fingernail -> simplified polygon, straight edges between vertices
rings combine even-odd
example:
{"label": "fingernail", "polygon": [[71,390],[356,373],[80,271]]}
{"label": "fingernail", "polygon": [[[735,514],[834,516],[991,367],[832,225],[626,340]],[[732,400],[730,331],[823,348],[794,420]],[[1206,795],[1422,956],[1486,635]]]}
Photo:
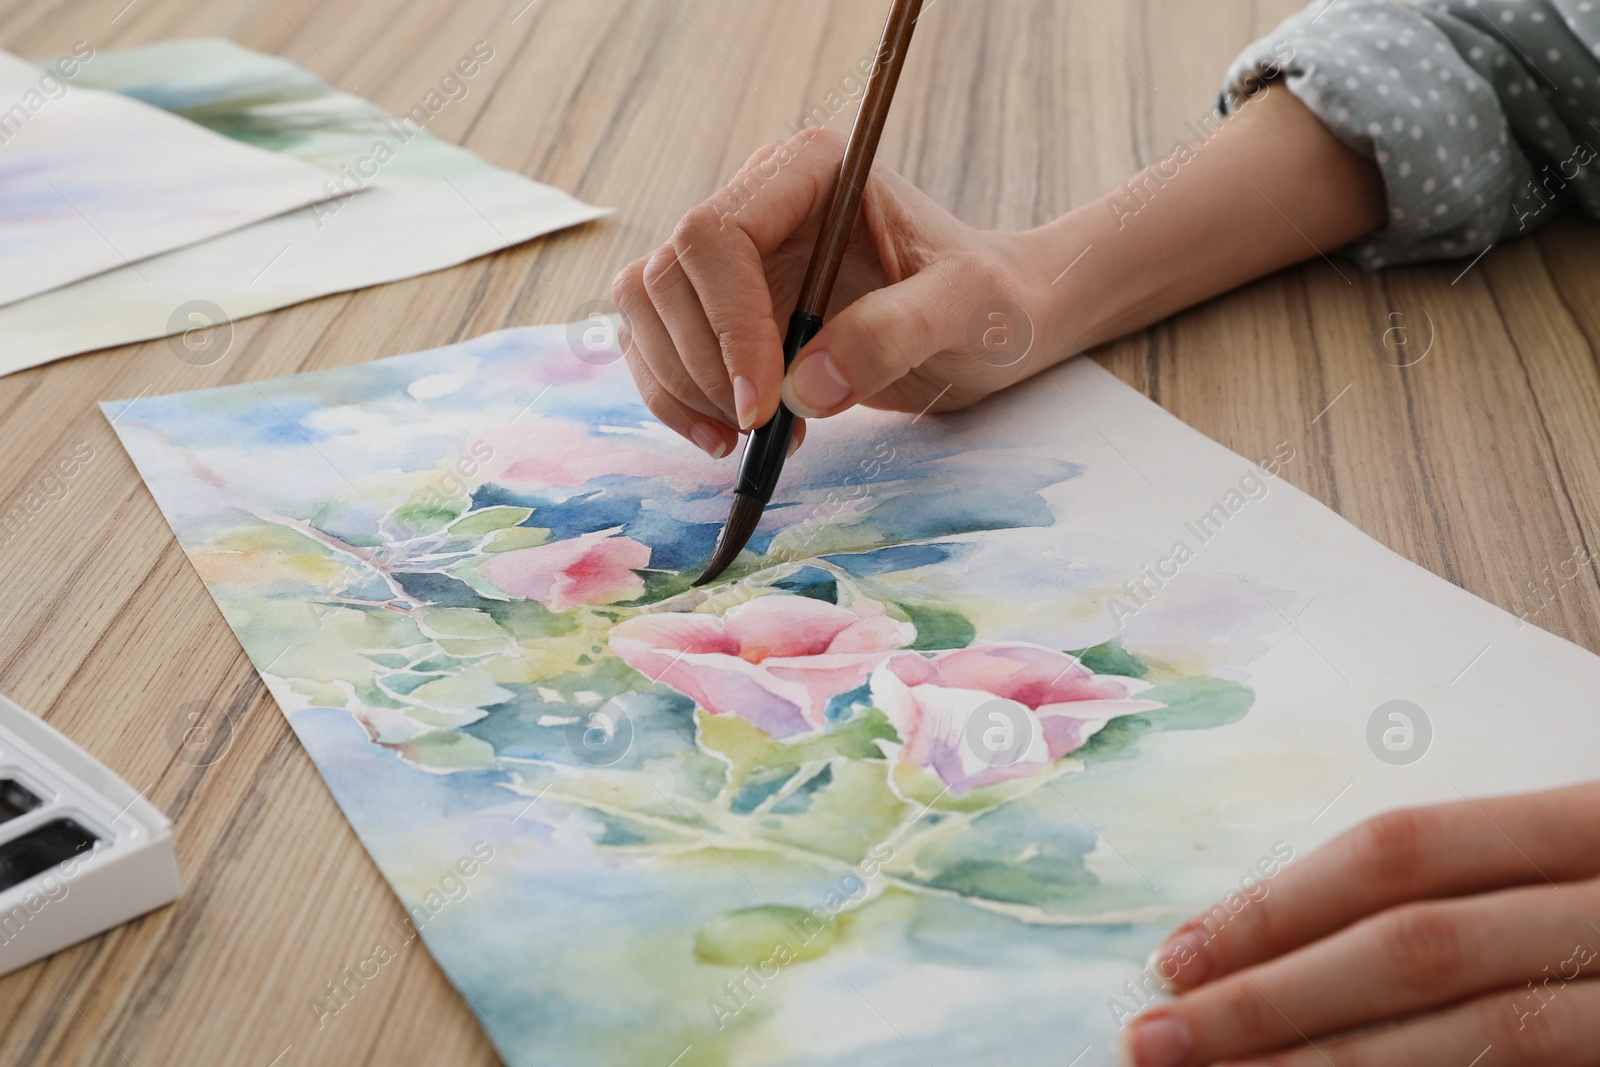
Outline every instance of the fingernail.
{"label": "fingernail", "polygon": [[695,422],[691,430],[690,437],[693,442],[714,459],[721,459],[727,452],[727,447],[721,434],[706,422]]}
{"label": "fingernail", "polygon": [[1170,1016],[1158,1015],[1136,1020],[1125,1034],[1119,1047],[1119,1057],[1125,1067],[1177,1067],[1185,1062],[1193,1046],[1192,1038],[1186,1025],[1179,1020]]}
{"label": "fingernail", "polygon": [[757,416],[758,401],[757,392],[753,383],[744,376],[735,376],[732,380],[732,384],[737,421],[741,430],[750,430],[754,424]]}
{"label": "fingernail", "polygon": [[791,435],[791,437],[786,452],[786,459],[794,454],[800,446],[801,440],[798,435]]}
{"label": "fingernail", "polygon": [[1153,952],[1147,963],[1147,969],[1170,991],[1192,988],[1202,984],[1211,974],[1214,965],[1205,938],[1198,930],[1187,929],[1174,936]]}
{"label": "fingernail", "polygon": [[817,351],[804,358],[789,371],[783,386],[784,398],[790,409],[803,417],[819,417],[830,412],[844,402],[851,392],[851,386],[840,373],[828,353]]}

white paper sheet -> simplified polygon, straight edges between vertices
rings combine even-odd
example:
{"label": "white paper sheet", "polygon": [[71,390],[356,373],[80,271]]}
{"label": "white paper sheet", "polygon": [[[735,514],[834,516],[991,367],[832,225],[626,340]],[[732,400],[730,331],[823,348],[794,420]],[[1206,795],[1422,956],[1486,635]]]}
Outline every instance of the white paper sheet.
{"label": "white paper sheet", "polygon": [[[492,166],[473,153],[438,140],[416,121],[397,118],[356,97],[339,92],[292,62],[252,51],[222,39],[192,39],[100,54],[82,68],[75,84],[117,89],[274,149],[287,165],[316,164],[324,191],[360,190],[353,195],[296,212],[115,271],[0,309],[0,373],[8,373],[76,353],[183,332],[272,310],[316,297],[428,273],[607,213],[554,188]],[[219,348],[174,351],[197,363],[221,357]],[[496,59],[479,60],[478,83],[492,77]]]}
{"label": "white paper sheet", "polygon": [[10,54],[0,52],[0,304],[6,304],[119,267],[137,282],[140,261],[327,198],[324,172],[304,162],[238,142],[129,97],[73,85]]}

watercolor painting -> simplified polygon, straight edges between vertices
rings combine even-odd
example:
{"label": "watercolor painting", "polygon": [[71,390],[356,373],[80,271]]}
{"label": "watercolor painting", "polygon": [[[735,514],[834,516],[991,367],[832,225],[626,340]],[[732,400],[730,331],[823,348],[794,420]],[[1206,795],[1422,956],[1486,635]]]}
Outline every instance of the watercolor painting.
{"label": "watercolor painting", "polygon": [[[1212,445],[1085,360],[975,411],[933,418],[856,411],[813,428],[750,546],[717,585],[691,589],[728,509],[731,471],[678,440],[648,416],[616,351],[586,343],[592,323],[503,331],[447,348],[287,378],[103,406],[181,543],[410,917],[509,1064],[1109,1064],[1114,1031],[1156,994],[1142,961],[1174,922],[1217,899],[1257,899],[1274,871],[1369,809],[1487,782],[1520,742],[1487,753],[1443,731],[1428,769],[1387,779],[1359,738],[1375,698],[1403,692],[1442,708],[1450,675],[1491,630],[1514,663],[1524,646],[1548,667],[1513,674],[1522,691],[1594,684],[1594,658],[1514,620],[1393,556],[1272,476],[1296,457],[1288,446],[1253,464]],[[1386,591],[1414,598],[1432,603],[1427,640],[1401,661],[1350,645],[1356,631],[1398,648]],[[1323,627],[1312,602],[1346,599],[1366,613],[1362,626]],[[318,1026],[346,1006],[333,988],[307,999]],[[1087,411],[1129,435],[1114,444]],[[1491,681],[1472,700],[1505,698]]]}
{"label": "watercolor painting", "polygon": [[81,56],[71,56],[44,70],[4,52],[0,57],[0,206],[0,304],[7,304],[119,267],[137,275],[137,262],[329,198],[322,172],[305,162],[250,146],[121,95],[79,88],[61,77],[60,69],[83,70]]}
{"label": "watercolor painting", "polygon": [[[429,133],[430,122],[487,90],[499,63],[492,43],[472,45],[410,112],[397,116],[332,86],[291,61],[250,50],[223,38],[197,38],[101,52],[76,65],[64,100],[111,95],[130,107],[172,113],[207,137],[313,174],[310,193],[288,208],[316,199],[320,203],[127,267],[121,258],[103,266],[118,269],[0,308],[0,374],[81,352],[170,335],[324,296],[432,272],[608,213],[562,191],[502,169]],[[219,345],[186,356],[196,363],[222,358]],[[42,71],[26,68],[35,83]]]}

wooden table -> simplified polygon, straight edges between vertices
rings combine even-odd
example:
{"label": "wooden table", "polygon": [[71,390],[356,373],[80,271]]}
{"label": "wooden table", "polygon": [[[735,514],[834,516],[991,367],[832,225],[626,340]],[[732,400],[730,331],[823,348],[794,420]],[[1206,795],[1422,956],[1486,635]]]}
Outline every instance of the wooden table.
{"label": "wooden table", "polygon": [[[241,322],[228,357],[203,369],[178,361],[161,341],[91,354],[0,379],[0,510],[18,501],[59,457],[87,443],[89,465],[0,555],[0,688],[107,762],[176,820],[186,892],[180,903],[0,980],[0,1064],[492,1064],[492,1046],[425,950],[411,948],[320,1029],[310,1001],[402,914],[187,562],[94,402],[259,379],[437,346],[510,325],[567,321],[581,303],[606,294],[614,271],[658,243],[685,209],[707,196],[759,145],[781,139],[874,45],[887,4],[807,0],[360,0],[131,0],[8,0],[0,24],[4,47],[27,58],[213,33],[286,56],[393,111],[407,111],[475,41],[489,42],[495,57],[433,130],[501,165],[620,210],[613,218],[425,277],[325,299]],[[1093,357],[1193,426],[1248,457],[1290,441],[1301,454],[1284,475],[1402,555],[1515,612],[1540,605],[1525,589],[1600,535],[1600,239],[1590,224],[1568,220],[1534,239],[1499,246],[1463,275],[1464,262],[1367,275],[1317,259],[1100,350]],[[1188,121],[1207,115],[1230,57],[1298,5],[1282,0],[935,0],[924,18],[879,155],[970,224],[1027,228],[1088,200],[1170,149]],[[1560,584],[1535,622],[1592,649],[1600,649],[1596,569]],[[233,728],[207,765],[174,749],[172,722],[205,706],[228,709]]]}

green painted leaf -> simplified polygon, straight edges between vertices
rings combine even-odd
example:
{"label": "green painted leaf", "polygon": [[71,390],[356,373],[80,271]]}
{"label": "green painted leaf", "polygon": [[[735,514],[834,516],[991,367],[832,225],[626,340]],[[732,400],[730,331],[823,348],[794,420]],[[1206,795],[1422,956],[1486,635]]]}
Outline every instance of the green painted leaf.
{"label": "green painted leaf", "polygon": [[759,759],[759,765],[778,766],[825,760],[838,757],[856,760],[882,760],[882,751],[876,742],[881,739],[896,742],[900,740],[894,728],[882,711],[876,708],[868,708],[854,719],[794,742],[769,742],[769,748]]}
{"label": "green painted leaf", "polygon": [[820,790],[830,785],[834,781],[833,765],[829,764],[819,770],[789,795],[770,809],[774,815],[797,815],[806,813],[810,809],[813,796]]}
{"label": "green painted leaf", "polygon": [[495,531],[518,526],[532,515],[534,509],[507,505],[494,505],[465,513],[450,523],[447,528],[452,536],[464,538],[478,538]]}
{"label": "green painted leaf", "polygon": [[1233,723],[1243,718],[1253,704],[1254,691],[1241,683],[1213,677],[1197,677],[1156,686],[1139,695],[1141,699],[1160,701],[1168,707],[1143,714],[1159,730],[1183,730],[1212,728]]}
{"label": "green painted leaf", "polygon": [[453,676],[431,681],[415,689],[411,694],[412,700],[449,711],[456,710],[482,709],[502,703],[516,695],[495,683],[486,669],[473,666]]}
{"label": "green painted leaf", "polygon": [[1124,648],[1120,638],[1089,648],[1071,652],[1085,667],[1098,674],[1110,674],[1144,679],[1149,674],[1148,667]]}
{"label": "green painted leaf", "polygon": [[916,629],[916,639],[911,648],[920,651],[926,651],[967,647],[975,638],[975,629],[964,616],[952,610],[926,604],[913,604],[899,603]]}
{"label": "green painted leaf", "polygon": [[590,834],[597,846],[635,849],[641,846],[670,845],[680,845],[692,831],[685,829],[684,834],[673,834],[647,822],[632,819],[625,813],[616,813],[588,810],[583,813],[583,818],[591,824]]}
{"label": "green painted leaf", "polygon": [[687,573],[649,570],[642,573],[645,584],[646,593],[629,604],[652,604],[684,592],[689,589],[696,574],[696,569],[692,569]]}
{"label": "green painted leaf", "polygon": [[406,536],[414,536],[442,529],[460,515],[467,502],[464,498],[459,501],[440,505],[426,502],[407,503],[395,509],[389,517],[389,522]]}
{"label": "green painted leaf", "polygon": [[1137,695],[1142,699],[1161,701],[1168,706],[1161,709],[1112,719],[1074,754],[1086,762],[1132,759],[1140,755],[1139,741],[1145,735],[1156,732],[1215,728],[1237,722],[1247,713],[1254,700],[1254,691],[1241,683],[1201,676],[1156,686]]}
{"label": "green painted leaf", "polygon": [[467,585],[482,599],[497,601],[509,601],[511,598],[496,588],[479,573],[479,568],[490,558],[479,554],[445,567],[443,572]]}
{"label": "green painted leaf", "polygon": [[1035,859],[1019,863],[983,860],[960,863],[942,871],[926,884],[966,896],[1009,903],[1028,904],[1042,907],[1069,903],[1074,898],[1073,890],[1081,885],[1093,884],[1094,879],[1083,871],[1081,860],[1073,864],[1043,862]]}
{"label": "green painted leaf", "polygon": [[549,529],[537,527],[513,526],[493,532],[481,546],[482,552],[491,554],[542,546],[549,541],[551,534]]}
{"label": "green painted leaf", "polygon": [[884,713],[873,707],[850,721],[797,741],[779,741],[736,716],[695,712],[700,747],[727,760],[726,785],[738,814],[752,812],[772,791],[765,788],[776,779],[785,782],[803,767],[809,767],[804,795],[787,797],[771,810],[776,817],[763,820],[761,835],[795,844],[850,862],[858,859],[875,835],[887,833],[904,805],[889,789],[879,739],[898,740]]}
{"label": "green painted leaf", "polygon": [[417,619],[419,627],[427,635],[434,638],[443,637],[468,638],[504,642],[506,636],[492,617],[485,612],[474,608],[460,607],[432,607],[423,611]]}
{"label": "green painted leaf", "polygon": [[424,673],[406,670],[396,671],[383,670],[375,673],[375,677],[382,682],[384,688],[394,693],[407,696],[423,685],[445,676],[438,673]]}
{"label": "green painted leaf", "polygon": [[712,921],[697,933],[694,944],[695,953],[700,962],[735,968],[753,966],[777,956],[787,955],[790,962],[813,960],[830,950],[838,937],[839,920],[823,925],[808,911],[793,906],[766,905],[730,912]]}
{"label": "green painted leaf", "polygon": [[883,762],[838,758],[808,777],[796,792],[776,803],[760,824],[759,836],[850,864],[860,863],[875,845],[889,839],[904,820],[916,815],[916,809],[890,791]]}
{"label": "green painted leaf", "polygon": [[798,771],[798,767],[779,767],[758,772],[750,778],[733,798],[728,809],[736,814],[746,815],[752,812],[790,781]]}
{"label": "green painted leaf", "polygon": [[1097,884],[1094,875],[1087,870],[1084,859],[1097,845],[1098,833],[1080,820],[1055,788],[1045,787],[980,816],[957,832],[940,835],[937,822],[929,830],[932,842],[919,848],[915,836],[905,841],[905,857],[896,856],[895,866],[906,865],[920,882],[966,896],[1046,908],[1070,908],[1086,888]]}
{"label": "green painted leaf", "polygon": [[798,763],[798,760],[768,762],[768,754],[778,743],[765,732],[734,715],[713,715],[699,709],[696,714],[699,741],[704,748],[727,758],[734,766],[735,782],[741,785],[748,776],[750,769],[760,766],[778,766]]}

